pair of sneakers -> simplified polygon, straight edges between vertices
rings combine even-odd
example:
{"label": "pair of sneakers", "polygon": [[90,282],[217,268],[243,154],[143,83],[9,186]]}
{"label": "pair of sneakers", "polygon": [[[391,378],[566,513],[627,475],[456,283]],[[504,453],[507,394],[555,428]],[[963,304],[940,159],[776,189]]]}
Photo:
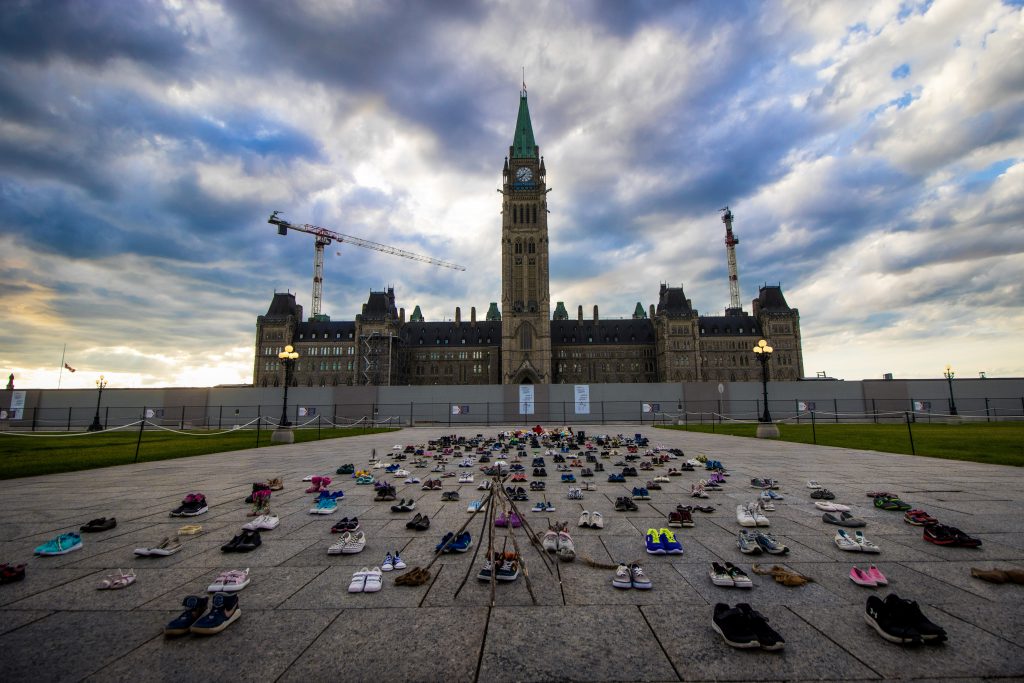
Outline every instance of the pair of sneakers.
{"label": "pair of sneakers", "polygon": [[879,553],[881,549],[876,544],[866,538],[863,532],[857,531],[851,534],[844,529],[838,529],[834,537],[834,543],[840,550],[856,552]]}
{"label": "pair of sneakers", "polygon": [[407,566],[397,550],[393,553],[387,553],[380,568],[384,572],[405,569]]}
{"label": "pair of sneakers", "polygon": [[673,532],[668,528],[657,529],[651,528],[647,530],[646,539],[646,550],[648,554],[664,555],[665,554],[683,554],[684,550],[681,542],[676,539]]}
{"label": "pair of sneakers", "polygon": [[372,569],[365,567],[354,573],[347,592],[354,593],[371,593],[380,591],[382,587],[382,568],[376,567]]}
{"label": "pair of sneakers", "polygon": [[785,642],[782,636],[768,624],[769,620],[746,603],[740,603],[733,607],[723,603],[717,603],[714,608],[712,623],[714,630],[720,634],[728,645],[737,648],[746,649],[759,648],[769,651],[777,651],[783,649]]}
{"label": "pair of sneakers", "polygon": [[766,527],[770,525],[769,519],[764,515],[759,503],[756,501],[750,503],[738,505],[736,509],[737,522],[742,526],[747,527]]}
{"label": "pair of sneakers", "polygon": [[259,530],[271,530],[279,526],[280,520],[277,515],[267,514],[256,516],[258,517],[243,525],[242,529],[254,531]]}
{"label": "pair of sneakers", "polygon": [[356,554],[360,552],[365,548],[366,542],[366,538],[363,531],[358,531],[354,533],[350,532],[343,533],[339,540],[328,547],[327,555],[350,554]]}
{"label": "pair of sneakers", "polygon": [[[179,616],[167,624],[164,629],[165,636],[169,637],[185,635],[190,633],[200,635],[213,635],[221,632],[241,617],[241,611],[237,594],[218,592],[210,598],[205,596],[187,596],[182,603],[185,609]],[[207,607],[212,601],[210,611],[204,615]]]}
{"label": "pair of sneakers", "polygon": [[588,511],[584,510],[581,514],[578,522],[578,526],[596,529],[600,529],[604,528],[603,514],[597,511]]}
{"label": "pair of sneakers", "polygon": [[532,512],[554,512],[556,509],[552,502],[546,501],[537,501],[532,508]]}
{"label": "pair of sneakers", "polygon": [[867,598],[865,613],[865,620],[885,639],[891,642],[902,644],[937,644],[945,641],[947,637],[945,630],[932,622],[922,613],[917,602],[901,598],[893,592],[883,600],[873,595]]}
{"label": "pair of sneakers", "polygon": [[789,553],[789,548],[780,542],[770,533],[759,531],[751,531],[743,530],[738,533],[737,542],[738,548],[742,553],[750,555],[758,555],[763,552],[769,554],[780,555]]}
{"label": "pair of sneakers", "polygon": [[651,580],[645,573],[641,566],[635,563],[628,565],[620,563],[612,580],[612,585],[617,588],[624,589],[634,588],[641,590],[648,590],[652,588],[652,584]]}

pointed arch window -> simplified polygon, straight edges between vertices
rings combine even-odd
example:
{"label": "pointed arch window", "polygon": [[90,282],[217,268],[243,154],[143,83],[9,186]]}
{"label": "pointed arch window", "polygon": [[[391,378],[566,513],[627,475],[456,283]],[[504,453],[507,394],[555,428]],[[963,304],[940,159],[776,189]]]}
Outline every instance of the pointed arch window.
{"label": "pointed arch window", "polygon": [[528,254],[532,254],[536,253],[536,245],[533,239],[530,239],[527,245],[527,252]]}
{"label": "pointed arch window", "polygon": [[532,223],[536,224],[537,222],[537,206],[533,204],[532,209]]}
{"label": "pointed arch window", "polygon": [[529,325],[523,325],[520,332],[520,342],[522,350],[528,350],[532,349],[532,333]]}
{"label": "pointed arch window", "polygon": [[522,244],[521,242],[517,240],[514,244],[514,253],[517,254],[522,254]]}

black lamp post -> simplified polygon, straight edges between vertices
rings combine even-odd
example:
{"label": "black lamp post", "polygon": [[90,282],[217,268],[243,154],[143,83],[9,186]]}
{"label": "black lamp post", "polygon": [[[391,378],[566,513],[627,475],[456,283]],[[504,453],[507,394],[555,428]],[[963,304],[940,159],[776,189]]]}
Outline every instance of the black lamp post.
{"label": "black lamp post", "polygon": [[95,414],[94,419],[88,428],[89,432],[102,431],[103,427],[100,421],[99,413],[102,394],[103,389],[107,386],[108,382],[102,374],[95,382],[98,390],[98,394]]}
{"label": "black lamp post", "polygon": [[955,374],[952,370],[950,365],[947,365],[943,374],[947,381],[949,389],[949,414],[953,416],[958,415],[953,393],[953,388],[952,384]]}
{"label": "black lamp post", "polygon": [[287,428],[291,425],[287,415],[287,402],[288,390],[296,361],[299,355],[291,345],[287,345],[282,353],[277,354],[285,370],[285,377],[283,401],[282,412],[279,428]]}
{"label": "black lamp post", "polygon": [[768,363],[773,352],[773,347],[769,346],[766,340],[761,339],[753,349],[755,356],[761,365],[762,373],[763,394],[764,408],[763,415],[759,418],[759,422],[768,423],[772,422],[768,406],[767,382],[768,380]]}

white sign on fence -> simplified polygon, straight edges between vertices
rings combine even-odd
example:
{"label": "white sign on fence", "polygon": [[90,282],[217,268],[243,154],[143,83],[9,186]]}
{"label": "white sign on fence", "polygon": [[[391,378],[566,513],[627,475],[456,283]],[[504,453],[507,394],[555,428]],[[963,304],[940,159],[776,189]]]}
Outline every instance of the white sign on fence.
{"label": "white sign on fence", "polygon": [[661,411],[660,403],[643,403],[642,408],[643,412],[648,413],[656,413]]}
{"label": "white sign on fence", "polygon": [[26,391],[14,391],[12,394],[10,408],[11,414],[10,418],[14,420],[19,420],[23,419],[23,414],[26,398]]}
{"label": "white sign on fence", "polygon": [[298,412],[299,416],[315,416],[317,412],[317,407],[299,407]]}
{"label": "white sign on fence", "polygon": [[534,412],[534,391],[535,387],[532,385],[519,385],[519,413],[522,415],[532,415]]}
{"label": "white sign on fence", "polygon": [[590,406],[589,385],[575,385],[574,389],[575,399],[575,414],[590,414]]}
{"label": "white sign on fence", "polygon": [[451,415],[458,415],[469,414],[470,410],[470,405],[451,405]]}

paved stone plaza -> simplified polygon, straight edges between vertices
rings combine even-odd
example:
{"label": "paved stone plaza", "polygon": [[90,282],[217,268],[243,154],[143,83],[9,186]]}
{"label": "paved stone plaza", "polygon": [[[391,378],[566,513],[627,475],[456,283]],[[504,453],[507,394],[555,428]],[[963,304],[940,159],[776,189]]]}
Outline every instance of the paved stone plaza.
{"label": "paved stone plaza", "polygon": [[[653,443],[721,460],[733,473],[724,491],[710,494],[715,514],[695,513],[696,527],[676,530],[686,549],[682,556],[648,556],[643,545],[648,527],[664,527],[669,510],[692,501],[688,489],[704,472],[683,473],[639,503],[639,512],[614,512],[614,500],[630,491],[606,481],[612,461],[592,479],[599,489],[571,502],[549,456],[546,495],[559,509],[549,514],[527,512],[539,493],[519,507],[538,531],[555,521],[568,520],[579,553],[601,563],[640,561],[655,584],[651,591],[614,589],[611,571],[592,568],[578,559],[548,571],[532,548],[524,552],[538,605],[533,606],[523,579],[497,587],[496,607],[489,607],[490,585],[477,580],[473,553],[445,556],[432,567],[431,582],[421,587],[395,587],[393,571],[378,594],[348,594],[352,572],[381,563],[387,551],[398,549],[410,568],[427,564],[440,537],[467,521],[466,503],[480,496],[475,486],[445,479],[444,490],[460,490],[460,502],[441,502],[441,493],[398,482],[398,498],[413,497],[432,521],[428,532],[407,531],[404,523],[416,513],[392,514],[389,503],[373,503],[374,488],[333,473],[341,463],[367,464],[372,448],[387,455],[394,444],[420,443],[453,430],[431,428],[0,482],[0,562],[29,564],[24,582],[0,586],[0,681],[46,680],[463,681],[578,680],[582,681],[973,679],[1024,678],[1024,585],[992,585],[970,577],[970,567],[1024,567],[1024,469],[620,425],[586,429],[589,434],[643,432]],[[793,589],[758,575],[751,591],[714,587],[707,576],[711,560],[732,561],[749,572],[751,559],[736,548],[735,505],[755,496],[748,482],[754,476],[774,477],[783,483],[769,529],[792,549],[785,563],[816,581]],[[252,583],[239,594],[243,617],[218,636],[164,639],[161,628],[180,611],[183,596],[202,593],[220,570],[251,567]],[[948,631],[950,642],[938,647],[906,648],[883,641],[862,619],[866,597],[891,592],[920,601],[925,614]],[[710,628],[714,603],[750,602],[787,639],[782,653],[734,650]],[[804,485],[815,478],[869,523],[864,532],[883,549],[875,556],[843,553],[831,542],[835,527],[824,524]],[[937,547],[921,540],[921,529],[904,524],[901,513],[874,510],[866,490],[898,491],[911,504],[985,541],[978,550]],[[263,546],[249,554],[224,554],[218,549],[246,523],[251,482],[282,476],[286,489],[273,493],[272,509],[282,517],[279,528],[262,533]],[[118,527],[105,533],[83,534],[84,548],[64,556],[31,558],[34,546],[104,515],[118,518]],[[336,513],[314,517],[303,476],[328,473],[346,492]],[[369,541],[362,554],[327,556],[333,522],[357,514]],[[175,556],[136,559],[133,548],[155,544],[186,522],[204,526]],[[856,587],[847,576],[853,563],[865,567],[873,560],[891,580],[888,589]],[[205,492],[211,511],[194,519],[167,516],[189,490]],[[98,580],[117,568],[135,568],[139,580],[122,591],[97,591]],[[603,512],[604,530],[579,529],[575,522],[583,509]],[[478,545],[483,517],[480,513],[469,527]],[[643,485],[654,473],[642,472],[624,486]],[[493,427],[457,431],[466,436],[500,431]],[[455,596],[471,563],[474,573]]]}

